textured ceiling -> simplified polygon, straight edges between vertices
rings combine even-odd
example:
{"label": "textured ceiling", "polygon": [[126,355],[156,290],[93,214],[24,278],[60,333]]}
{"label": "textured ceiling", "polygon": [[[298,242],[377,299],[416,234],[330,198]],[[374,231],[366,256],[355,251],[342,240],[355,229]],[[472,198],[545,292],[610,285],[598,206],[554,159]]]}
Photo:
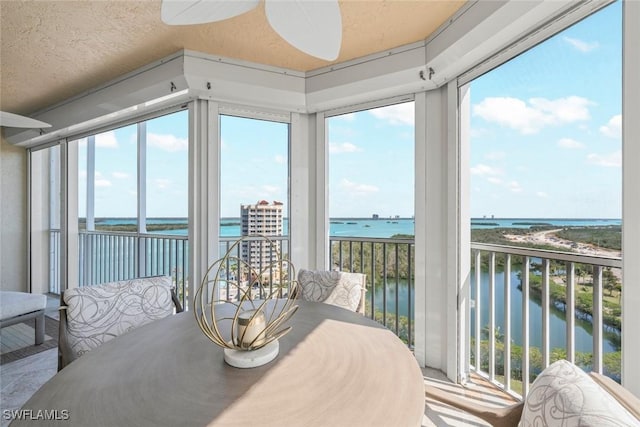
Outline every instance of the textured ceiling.
{"label": "textured ceiling", "polygon": [[[28,1],[0,0],[0,110],[23,114],[29,114],[80,93],[181,49],[186,49],[302,71],[307,71],[327,66],[328,62],[309,56],[290,46],[275,33],[266,21],[263,4],[248,13],[217,23],[174,27],[163,24],[160,19],[160,0],[138,1]],[[465,1],[429,0],[398,1],[394,0],[340,0],[343,23],[343,42],[337,63],[425,39],[463,5]]]}

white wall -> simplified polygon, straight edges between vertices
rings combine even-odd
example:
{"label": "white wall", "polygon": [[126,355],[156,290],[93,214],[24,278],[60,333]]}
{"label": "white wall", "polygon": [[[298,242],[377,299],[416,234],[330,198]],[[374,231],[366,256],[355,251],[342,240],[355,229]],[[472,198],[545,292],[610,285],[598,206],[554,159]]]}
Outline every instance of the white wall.
{"label": "white wall", "polygon": [[27,157],[25,149],[9,145],[2,136],[0,146],[0,290],[28,291],[26,254],[27,250]]}

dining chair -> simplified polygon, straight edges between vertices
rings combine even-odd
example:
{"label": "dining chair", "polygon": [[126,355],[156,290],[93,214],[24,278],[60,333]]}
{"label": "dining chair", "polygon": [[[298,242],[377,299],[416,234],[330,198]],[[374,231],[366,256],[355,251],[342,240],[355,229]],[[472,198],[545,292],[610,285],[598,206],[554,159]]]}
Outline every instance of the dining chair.
{"label": "dining chair", "polygon": [[71,362],[108,341],[129,331],[146,324],[183,311],[182,307],[169,276],[155,276],[69,289],[61,293],[58,350],[58,371]]}
{"label": "dining chair", "polygon": [[300,291],[299,296],[304,300],[309,301],[322,302],[344,308],[365,315],[366,274],[360,273],[356,273],[336,271],[320,270],[311,270],[301,269],[298,273],[298,283],[300,287]]}

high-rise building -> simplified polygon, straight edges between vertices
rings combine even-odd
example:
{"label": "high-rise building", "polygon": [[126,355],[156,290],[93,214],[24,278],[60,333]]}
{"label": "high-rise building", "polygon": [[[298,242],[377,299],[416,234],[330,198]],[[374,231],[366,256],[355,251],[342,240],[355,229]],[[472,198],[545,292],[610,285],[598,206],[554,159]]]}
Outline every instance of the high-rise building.
{"label": "high-rise building", "polygon": [[[276,201],[270,203],[264,200],[262,200],[253,205],[241,205],[241,230],[242,236],[251,236],[255,235],[272,236],[282,236],[283,232],[283,203]],[[246,241],[241,243],[241,254],[243,260],[248,263],[254,268],[261,269],[276,261],[277,255],[269,243],[263,240],[257,241]],[[280,252],[280,240],[274,242],[278,252]]]}

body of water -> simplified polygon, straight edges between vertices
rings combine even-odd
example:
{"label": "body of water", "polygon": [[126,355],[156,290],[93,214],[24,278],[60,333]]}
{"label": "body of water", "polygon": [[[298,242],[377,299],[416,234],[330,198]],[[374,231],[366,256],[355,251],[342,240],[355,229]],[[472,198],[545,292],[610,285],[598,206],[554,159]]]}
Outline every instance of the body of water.
{"label": "body of water", "polygon": [[[397,235],[415,235],[414,218],[373,219],[369,218],[331,218],[330,223],[330,236],[337,237],[356,237],[387,238]],[[524,218],[472,218],[471,223],[471,229],[481,229],[507,227],[514,228],[529,228],[536,225],[569,226],[575,227],[594,226],[621,226],[621,219],[556,219]],[[188,235],[187,218],[149,218],[146,224],[184,224],[184,228],[169,230],[154,231],[153,234]],[[220,232],[220,237],[240,237],[240,218],[222,218]],[[96,229],[102,225],[136,225],[136,218],[108,218],[96,220]],[[284,219],[283,227],[285,236],[288,232],[288,219]]]}
{"label": "body of water", "polygon": [[[373,219],[369,218],[332,218],[330,222],[330,236],[335,237],[356,237],[387,238],[397,235],[414,235],[414,218]],[[505,227],[518,228],[528,228],[541,225],[549,225],[561,227],[610,226],[621,226],[621,219],[573,219],[473,218],[470,227],[480,229]],[[512,338],[515,344],[522,345],[522,293],[518,288],[520,281],[517,271],[512,273],[511,282],[511,314]],[[399,281],[396,291],[395,281],[390,281],[387,288],[387,313],[395,313],[395,300],[398,299],[398,311],[401,316],[408,316],[410,305],[413,312],[414,300],[409,301],[409,288],[406,281]],[[550,319],[550,338],[551,348],[564,348],[566,344],[566,331],[565,312],[553,307]],[[539,301],[532,296],[529,303],[530,317],[530,345],[541,347],[542,309]],[[576,317],[575,339],[577,352],[592,352],[592,323]],[[504,289],[504,273],[496,273],[496,325],[504,332],[504,305],[501,300]],[[187,235],[187,218],[149,218],[146,224],[184,224],[184,228],[151,232],[154,234]],[[240,218],[223,218],[221,222],[220,237],[240,237]],[[615,332],[605,331],[603,346],[605,352],[617,351],[619,347],[619,335]],[[96,220],[96,228],[100,228],[100,224],[109,225],[137,224],[134,218],[110,218]],[[481,290],[481,321],[483,325],[488,324],[488,290]],[[378,283],[374,291],[376,310],[383,311],[383,287]],[[488,273],[482,273],[482,284],[488,284]],[[284,219],[284,234],[288,234],[288,220]],[[472,329],[474,320],[472,315]]]}

